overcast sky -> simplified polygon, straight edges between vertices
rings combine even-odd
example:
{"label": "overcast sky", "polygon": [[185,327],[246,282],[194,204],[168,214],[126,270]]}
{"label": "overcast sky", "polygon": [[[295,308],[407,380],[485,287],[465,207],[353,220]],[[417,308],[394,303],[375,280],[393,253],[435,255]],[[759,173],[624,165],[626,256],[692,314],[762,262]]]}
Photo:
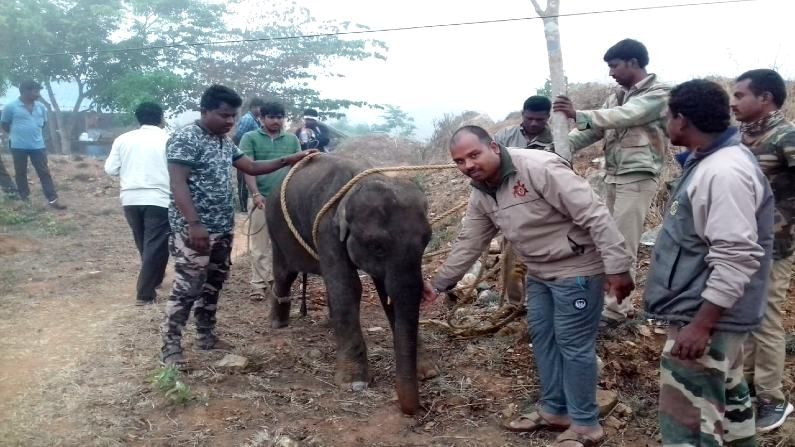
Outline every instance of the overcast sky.
{"label": "overcast sky", "polygon": [[[523,100],[544,84],[549,75],[545,42],[541,20],[371,34],[389,45],[388,59],[348,63],[341,70],[347,77],[319,80],[316,85],[324,95],[397,105],[416,118],[419,137],[428,137],[432,129],[432,120],[447,112],[474,110],[486,113],[494,119],[502,119],[511,111],[520,109]],[[644,42],[650,52],[650,71],[673,83],[708,75],[736,76],[749,68],[776,67],[786,79],[795,79],[795,32],[792,20],[795,15],[795,3],[790,0],[758,0],[748,3],[694,6],[662,10],[627,12],[559,18],[565,71],[570,82],[600,81],[613,84],[602,58],[606,48],[627,36]],[[375,29],[430,24],[535,16],[531,0],[411,0],[389,1],[355,0],[340,1],[318,0],[295,0],[320,19],[349,20]],[[685,0],[561,0],[561,14],[589,11],[689,3]],[[351,111],[350,120],[374,120],[379,112]]]}

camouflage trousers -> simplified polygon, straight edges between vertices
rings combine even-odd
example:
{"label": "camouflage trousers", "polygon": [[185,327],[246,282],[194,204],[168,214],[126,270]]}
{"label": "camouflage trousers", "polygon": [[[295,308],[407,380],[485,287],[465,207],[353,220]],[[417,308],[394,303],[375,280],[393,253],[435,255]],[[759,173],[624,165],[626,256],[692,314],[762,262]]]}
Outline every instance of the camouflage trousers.
{"label": "camouflage trousers", "polygon": [[198,340],[214,336],[213,332],[216,322],[216,310],[220,292],[229,273],[233,234],[211,234],[209,251],[201,254],[187,245],[187,237],[181,234],[173,234],[169,241],[169,247],[175,263],[175,277],[171,293],[167,302],[165,319],[161,326],[164,347],[179,347],[183,330],[193,308]]}
{"label": "camouflage trousers", "polygon": [[743,447],[756,446],[754,417],[749,388],[743,376],[743,344],[747,334],[718,331],[713,332],[708,349],[703,356],[694,360],[683,360],[670,355],[679,329],[671,325],[662,355],[660,373],[659,421],[663,447],[716,447],[720,446]]}

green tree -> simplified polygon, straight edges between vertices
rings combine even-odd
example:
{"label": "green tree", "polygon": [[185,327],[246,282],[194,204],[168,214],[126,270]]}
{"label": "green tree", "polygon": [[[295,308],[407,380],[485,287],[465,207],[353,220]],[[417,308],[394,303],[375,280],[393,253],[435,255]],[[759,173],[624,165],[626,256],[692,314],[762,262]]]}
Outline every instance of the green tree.
{"label": "green tree", "polygon": [[220,82],[233,88],[246,97],[259,96],[281,99],[292,116],[299,116],[303,109],[310,107],[318,110],[323,118],[340,118],[343,114],[343,110],[352,106],[366,106],[371,104],[361,99],[323,97],[312,83],[320,77],[340,77],[345,76],[337,68],[346,66],[345,62],[354,62],[372,58],[385,60],[387,48],[383,42],[377,40],[344,38],[336,35],[299,38],[293,36],[329,34],[366,29],[366,27],[348,22],[341,23],[314,19],[308,9],[299,7],[291,1],[278,2],[266,9],[261,7],[261,2],[244,1],[234,6],[233,10],[246,10],[246,20],[227,32],[226,38],[247,39],[252,41],[219,46],[196,63],[202,83]]}
{"label": "green tree", "polygon": [[[122,84],[125,80],[141,83],[131,73],[149,74],[167,68],[184,81],[183,87],[196,80],[186,68],[205,49],[197,48],[170,48],[142,51],[119,51],[143,46],[174,45],[194,41],[205,35],[206,28],[221,27],[220,15],[225,8],[195,0],[76,0],[60,2],[41,0],[4,0],[0,39],[6,46],[6,67],[0,78],[6,76],[14,83],[26,78],[34,78],[43,84],[45,99],[57,128],[58,141],[62,150],[69,152],[77,112],[88,109],[116,109],[118,103],[108,102],[109,92],[123,90]],[[53,86],[56,82],[74,86],[76,100],[71,104],[59,104]],[[73,112],[67,120],[61,110]]]}

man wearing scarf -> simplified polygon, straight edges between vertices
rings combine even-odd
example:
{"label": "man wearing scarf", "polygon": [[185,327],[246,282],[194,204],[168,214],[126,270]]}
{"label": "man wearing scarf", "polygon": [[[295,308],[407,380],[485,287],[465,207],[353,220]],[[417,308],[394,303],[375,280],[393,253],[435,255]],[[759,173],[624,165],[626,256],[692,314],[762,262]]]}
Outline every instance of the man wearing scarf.
{"label": "man wearing scarf", "polygon": [[795,233],[795,126],[786,120],[781,109],[786,98],[786,86],[778,72],[767,69],[749,70],[737,78],[732,94],[731,107],[736,118],[741,124],[741,135],[743,144],[750,148],[771,185],[775,201],[773,263],[768,281],[767,302],[764,318],[760,327],[750,333],[745,345],[745,357],[744,372],[746,379],[756,394],[756,428],[759,433],[769,432],[781,426],[793,409],[793,405],[788,402],[782,390],[782,380],[785,363],[785,332],[783,324],[783,314],[792,270]]}

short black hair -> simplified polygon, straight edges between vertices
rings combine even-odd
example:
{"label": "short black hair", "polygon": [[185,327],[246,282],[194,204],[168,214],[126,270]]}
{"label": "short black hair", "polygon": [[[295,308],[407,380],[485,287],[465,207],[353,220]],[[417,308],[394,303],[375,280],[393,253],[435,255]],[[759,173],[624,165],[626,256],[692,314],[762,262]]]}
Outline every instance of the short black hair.
{"label": "short black hair", "polygon": [[205,90],[200,99],[200,107],[204,110],[215,110],[221,107],[224,103],[234,108],[239,108],[242,104],[242,98],[233,90],[225,86],[217,84],[214,84]]}
{"label": "short black hair", "polygon": [[152,125],[156,126],[161,124],[164,112],[161,106],[153,102],[141,102],[134,112],[137,120],[142,125]]}
{"label": "short black hair", "polygon": [[719,133],[725,131],[730,125],[730,118],[729,97],[725,90],[715,82],[703,79],[696,79],[682,83],[671,90],[668,105],[672,115],[682,115],[699,130],[706,133]]}
{"label": "short black hair", "polygon": [[284,105],[280,102],[272,101],[264,102],[260,108],[260,112],[261,116],[272,115],[276,116],[277,115],[283,116],[287,114]]}
{"label": "short black hair", "polygon": [[20,93],[36,90],[41,90],[43,85],[31,79],[22,81],[19,85],[19,89]]}
{"label": "short black hair", "polygon": [[758,97],[765,92],[769,92],[772,95],[774,102],[778,108],[782,107],[786,99],[787,94],[785,82],[781,76],[776,71],[769,69],[753,69],[745,72],[737,78],[736,82],[740,82],[747,79],[750,80],[749,87],[752,92]]}
{"label": "short black hair", "polygon": [[314,117],[316,118],[319,117],[319,114],[317,110],[310,108],[306,109],[305,109],[303,113],[303,116]]}
{"label": "short black hair", "polygon": [[644,44],[634,39],[624,39],[614,45],[607,50],[603,58],[605,62],[615,59],[619,59],[623,61],[629,61],[632,59],[636,59],[640,68],[645,68],[649,61],[648,51]]}
{"label": "short black hair", "polygon": [[551,102],[548,97],[542,96],[537,95],[527,98],[523,104],[522,111],[546,112],[550,112],[552,106]]}
{"label": "short black hair", "polygon": [[258,97],[254,97],[249,100],[248,104],[248,108],[249,110],[257,108],[258,109],[262,107],[266,102],[262,99]]}
{"label": "short black hair", "polygon": [[469,133],[474,135],[478,138],[481,143],[488,145],[495,140],[493,138],[484,128],[476,125],[465,125],[456,130],[451,137],[450,142],[451,147],[456,141],[459,135],[463,133]]}

